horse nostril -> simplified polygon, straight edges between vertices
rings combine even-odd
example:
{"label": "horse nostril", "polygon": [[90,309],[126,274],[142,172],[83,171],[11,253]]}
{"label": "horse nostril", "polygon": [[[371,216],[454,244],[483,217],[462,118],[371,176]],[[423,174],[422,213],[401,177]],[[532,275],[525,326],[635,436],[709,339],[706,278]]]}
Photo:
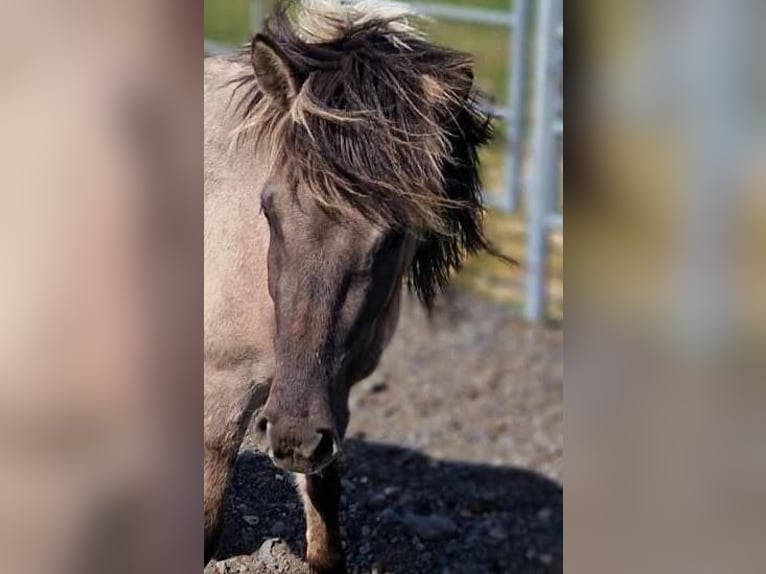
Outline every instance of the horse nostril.
{"label": "horse nostril", "polygon": [[321,463],[326,461],[332,458],[336,451],[335,442],[332,431],[323,429],[316,432],[321,438],[311,457],[315,461]]}
{"label": "horse nostril", "polygon": [[277,461],[286,460],[291,458],[291,452],[277,448],[272,452],[273,458]]}
{"label": "horse nostril", "polygon": [[268,426],[268,421],[266,417],[262,415],[256,422],[256,429],[259,433],[264,434],[266,433]]}

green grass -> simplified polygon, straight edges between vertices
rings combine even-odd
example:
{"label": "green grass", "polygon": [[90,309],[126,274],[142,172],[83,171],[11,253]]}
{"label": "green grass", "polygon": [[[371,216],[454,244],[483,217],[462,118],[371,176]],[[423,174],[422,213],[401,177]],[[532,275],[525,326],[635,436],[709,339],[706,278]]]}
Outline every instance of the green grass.
{"label": "green grass", "polygon": [[204,32],[206,38],[229,44],[240,44],[247,39],[250,31],[249,8],[250,0],[204,0]]}

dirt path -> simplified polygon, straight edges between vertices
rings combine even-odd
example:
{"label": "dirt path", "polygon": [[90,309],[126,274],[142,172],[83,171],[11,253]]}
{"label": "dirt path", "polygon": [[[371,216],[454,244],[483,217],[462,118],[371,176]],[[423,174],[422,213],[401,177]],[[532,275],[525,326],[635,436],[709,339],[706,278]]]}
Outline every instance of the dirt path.
{"label": "dirt path", "polygon": [[[462,291],[452,291],[441,301],[431,322],[412,301],[405,305],[399,330],[377,373],[352,391],[351,419],[344,459],[345,470],[342,521],[351,572],[406,574],[550,573],[562,571],[562,336],[560,331],[530,329],[513,318],[505,308]],[[209,573],[305,574],[302,511],[288,476],[252,450],[254,444],[247,438],[237,466],[219,559],[205,571]]]}

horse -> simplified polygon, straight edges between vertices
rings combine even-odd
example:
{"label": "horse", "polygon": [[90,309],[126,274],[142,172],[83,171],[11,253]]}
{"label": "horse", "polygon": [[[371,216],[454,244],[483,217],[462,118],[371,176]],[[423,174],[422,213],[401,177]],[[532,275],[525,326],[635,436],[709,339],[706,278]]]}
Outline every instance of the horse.
{"label": "horse", "polygon": [[306,559],[312,572],[324,574],[347,572],[339,524],[340,478],[338,463],[349,418],[348,398],[351,385],[373,373],[396,328],[402,292],[409,288],[427,308],[469,254],[492,249],[484,234],[478,151],[491,138],[491,123],[474,82],[473,59],[467,54],[435,45],[412,24],[413,15],[401,5],[370,1],[306,0],[300,3],[282,1],[250,44],[235,54],[205,60],[204,258],[205,383],[204,474],[205,564],[213,557],[221,529],[221,510],[239,447],[252,419],[253,431],[276,466],[294,472],[306,515]]}

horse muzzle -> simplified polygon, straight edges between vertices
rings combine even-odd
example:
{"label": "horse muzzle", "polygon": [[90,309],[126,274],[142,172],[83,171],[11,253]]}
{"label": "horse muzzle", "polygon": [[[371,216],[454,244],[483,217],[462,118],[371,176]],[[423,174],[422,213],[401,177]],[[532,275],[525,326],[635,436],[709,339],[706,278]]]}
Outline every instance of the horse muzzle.
{"label": "horse muzzle", "polygon": [[293,472],[305,474],[313,474],[319,472],[334,461],[340,453],[340,442],[334,432],[326,429],[307,430],[291,425],[277,425],[267,422],[266,427],[266,435],[268,442],[268,448],[267,452],[273,463],[278,467]]}

